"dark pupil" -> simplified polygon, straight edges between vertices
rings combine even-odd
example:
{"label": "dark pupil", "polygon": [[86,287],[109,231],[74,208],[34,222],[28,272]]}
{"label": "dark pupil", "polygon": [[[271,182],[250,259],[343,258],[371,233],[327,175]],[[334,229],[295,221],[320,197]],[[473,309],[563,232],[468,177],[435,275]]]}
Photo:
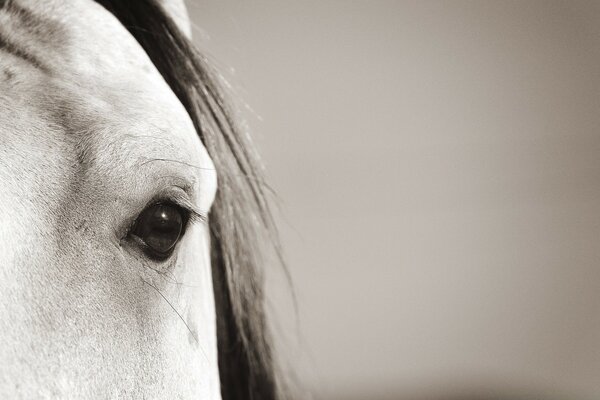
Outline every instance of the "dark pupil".
{"label": "dark pupil", "polygon": [[174,247],[178,240],[181,234],[183,225],[183,219],[180,211],[177,207],[166,204],[157,204],[145,209],[139,217],[134,230],[134,234],[141,238],[149,248],[159,253],[166,253]]}

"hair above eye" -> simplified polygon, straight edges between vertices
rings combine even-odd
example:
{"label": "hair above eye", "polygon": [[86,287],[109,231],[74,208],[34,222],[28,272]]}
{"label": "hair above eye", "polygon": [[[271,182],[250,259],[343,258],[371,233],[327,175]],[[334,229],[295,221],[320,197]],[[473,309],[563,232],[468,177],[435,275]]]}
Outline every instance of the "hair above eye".
{"label": "hair above eye", "polygon": [[149,206],[140,213],[129,233],[137,238],[147,256],[155,260],[160,261],[164,260],[172,254],[177,244],[183,235],[189,218],[188,212],[179,206],[172,203],[156,203]]}

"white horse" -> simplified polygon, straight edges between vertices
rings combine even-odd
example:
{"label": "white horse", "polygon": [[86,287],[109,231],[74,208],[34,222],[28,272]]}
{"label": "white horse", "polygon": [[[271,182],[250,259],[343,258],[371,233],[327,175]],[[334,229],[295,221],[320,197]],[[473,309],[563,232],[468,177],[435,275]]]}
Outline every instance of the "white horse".
{"label": "white horse", "polygon": [[278,392],[263,312],[258,250],[273,229],[255,164],[244,135],[239,134],[217,86],[218,79],[190,43],[190,24],[181,1],[0,0],[0,203],[3,208],[0,219],[0,398],[122,398],[275,399]]}

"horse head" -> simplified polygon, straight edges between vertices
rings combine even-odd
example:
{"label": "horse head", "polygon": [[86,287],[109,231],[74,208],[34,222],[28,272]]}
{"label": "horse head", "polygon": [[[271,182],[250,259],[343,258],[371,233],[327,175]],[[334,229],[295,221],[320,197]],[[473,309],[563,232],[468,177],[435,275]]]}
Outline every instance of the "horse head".
{"label": "horse head", "polygon": [[[216,155],[219,144],[227,141],[215,127],[222,128],[225,113],[207,81],[211,78],[192,64],[202,58],[178,53],[164,56],[164,46],[182,45],[174,50],[188,49],[189,23],[182,3],[148,1],[143,11],[132,2],[76,0],[62,1],[8,0],[0,8],[0,202],[3,206],[0,222],[0,396],[30,398],[221,398],[220,378],[229,385],[237,375],[230,360],[237,360],[245,389],[223,389],[224,397],[262,387],[249,371],[253,364],[260,372],[266,345],[248,351],[255,325],[241,322],[242,304],[260,317],[259,306],[248,303],[250,296],[235,300],[233,268],[236,255],[226,249],[227,232],[250,232],[235,220],[239,208],[222,193],[219,216],[210,211],[217,189]],[[186,76],[196,83],[196,99],[181,88],[187,88]],[[260,304],[260,291],[255,281],[242,292],[257,294],[256,304]],[[237,184],[224,173],[222,178],[229,189]],[[163,48],[147,44],[165,39]],[[264,399],[273,394],[263,386]],[[242,192],[241,201],[255,196]],[[224,354],[227,347],[240,349]],[[186,75],[188,65],[195,75]]]}

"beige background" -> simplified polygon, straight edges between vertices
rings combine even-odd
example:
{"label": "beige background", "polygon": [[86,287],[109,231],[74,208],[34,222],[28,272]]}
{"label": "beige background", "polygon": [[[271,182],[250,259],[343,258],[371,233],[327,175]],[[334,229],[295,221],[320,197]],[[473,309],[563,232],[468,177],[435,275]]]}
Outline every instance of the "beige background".
{"label": "beige background", "polygon": [[282,231],[299,303],[300,335],[296,335],[292,303],[280,273],[271,272],[271,305],[281,317],[277,330],[286,334],[284,353],[306,386],[322,398],[361,399],[391,398],[416,391],[453,393],[463,389],[561,394],[568,398],[599,397],[600,389],[600,2],[488,1],[276,1],[188,0],[196,40],[228,75],[238,98],[252,106],[244,112],[267,164],[270,181],[281,199]]}

